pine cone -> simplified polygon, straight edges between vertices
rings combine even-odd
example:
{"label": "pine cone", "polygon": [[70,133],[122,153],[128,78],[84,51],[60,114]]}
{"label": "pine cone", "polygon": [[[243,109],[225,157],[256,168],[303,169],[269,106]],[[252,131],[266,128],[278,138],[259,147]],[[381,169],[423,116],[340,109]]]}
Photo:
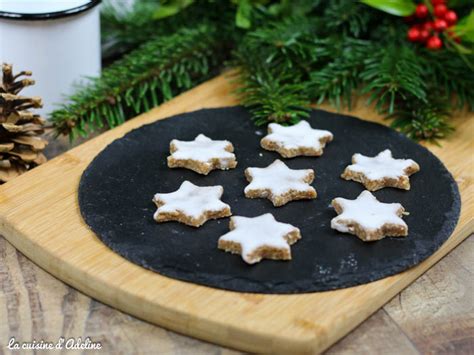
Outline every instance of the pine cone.
{"label": "pine cone", "polygon": [[34,81],[28,78],[19,79],[23,76],[31,76],[31,72],[23,71],[14,76],[12,73],[12,66],[4,63],[2,67],[3,75],[2,81],[0,84],[0,183],[6,182],[32,168],[45,162],[46,158],[42,153],[48,141],[39,136],[44,133],[44,125],[45,121],[38,115],[28,111],[30,108],[42,108],[41,99],[36,97],[31,98],[18,95],[21,90],[26,87],[34,84]]}

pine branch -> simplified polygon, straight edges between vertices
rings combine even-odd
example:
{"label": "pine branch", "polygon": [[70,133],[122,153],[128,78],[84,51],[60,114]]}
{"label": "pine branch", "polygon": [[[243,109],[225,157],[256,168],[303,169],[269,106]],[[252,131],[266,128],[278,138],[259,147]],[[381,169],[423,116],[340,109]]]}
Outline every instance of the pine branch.
{"label": "pine branch", "polygon": [[316,23],[304,17],[293,17],[278,21],[274,21],[269,23],[265,26],[250,32],[243,38],[242,42],[236,52],[237,59],[245,61],[245,58],[250,57],[254,60],[272,67],[274,71],[277,66],[279,71],[296,70],[309,70],[309,66],[320,57],[327,54],[324,48],[321,44],[326,42],[318,39],[315,35],[315,31]]}
{"label": "pine branch", "polygon": [[351,108],[353,92],[356,88],[360,86],[360,80],[359,76],[361,71],[364,67],[365,61],[372,44],[368,41],[352,39],[353,38],[343,38],[333,42],[332,48],[327,50],[331,53],[331,60],[318,70],[316,69],[311,72],[309,84],[309,95],[312,100],[319,104],[326,100],[339,110],[343,106]]}
{"label": "pine branch", "polygon": [[367,7],[356,1],[338,0],[331,0],[328,4],[325,10],[325,18],[328,19],[326,23],[327,29],[331,31],[331,30],[348,33],[356,37],[357,37],[366,32],[371,18],[369,10]]}
{"label": "pine branch", "polygon": [[423,101],[415,99],[406,101],[398,106],[396,111],[388,117],[394,119],[391,126],[400,130],[414,140],[428,140],[436,143],[440,139],[444,138],[454,131],[453,127],[447,122],[449,116],[449,110],[450,106],[447,100],[434,97],[430,97],[429,101]]}
{"label": "pine branch", "polygon": [[238,75],[237,81],[241,84],[240,89],[236,91],[240,96],[240,100],[245,107],[249,108],[253,119],[256,125],[263,125],[270,121],[281,123],[292,124],[297,123],[301,117],[309,117],[309,99],[302,94],[305,90],[305,84],[293,83],[295,76],[285,77],[279,75],[275,75],[263,68],[257,71],[243,69]]}
{"label": "pine branch", "polygon": [[325,47],[326,41],[321,41],[314,36],[314,23],[304,18],[296,17],[277,22],[272,22],[265,26],[248,33],[234,53],[234,64],[240,67],[237,80],[241,89],[237,91],[243,105],[249,108],[257,125],[261,125],[269,121],[291,124],[308,115],[309,99],[306,93],[306,83],[301,83],[308,79],[311,64],[327,55]]}
{"label": "pine branch", "polygon": [[373,48],[371,53],[367,53],[370,57],[365,60],[365,69],[361,72],[360,77],[365,83],[362,93],[370,93],[369,103],[376,102],[377,109],[381,112],[393,113],[395,109],[396,99],[407,100],[412,96],[422,102],[426,102],[426,83],[424,79],[423,66],[418,56],[411,47],[405,46],[394,46]]}
{"label": "pine branch", "polygon": [[[441,91],[441,94],[453,100],[456,108],[460,109],[466,106],[472,111],[474,111],[474,70],[470,70],[462,58],[448,51],[434,52],[427,52],[422,54],[426,59],[426,67],[428,71],[427,75],[429,80],[435,84],[433,90]],[[469,56],[474,60],[474,55]]]}
{"label": "pine branch", "polygon": [[205,22],[209,22],[218,26],[222,36],[230,39],[240,34],[235,28],[233,20],[234,10],[229,2],[221,1],[216,3],[211,0],[195,0],[193,4],[185,8],[175,15],[164,18],[157,18],[157,14],[161,6],[161,1],[136,0],[131,10],[127,10],[120,7],[120,3],[114,6],[104,6],[101,11],[102,49],[102,55],[105,60],[109,61],[131,51],[146,42],[161,36],[168,36],[183,28],[193,28]]}
{"label": "pine branch", "polygon": [[71,134],[71,140],[78,134],[85,136],[91,131],[104,126],[113,127],[120,124],[130,117],[148,110],[164,101],[202,81],[209,77],[211,72],[223,59],[216,55],[219,51],[220,35],[214,26],[207,24],[193,29],[183,28],[174,35],[153,40],[148,42],[104,70],[100,78],[93,79],[90,84],[80,89],[61,109],[54,111],[51,115],[57,134]]}

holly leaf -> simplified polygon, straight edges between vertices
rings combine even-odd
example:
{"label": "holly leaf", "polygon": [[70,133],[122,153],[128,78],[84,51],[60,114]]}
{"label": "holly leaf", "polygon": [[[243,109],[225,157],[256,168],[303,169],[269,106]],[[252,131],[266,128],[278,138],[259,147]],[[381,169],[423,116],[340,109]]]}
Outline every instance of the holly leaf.
{"label": "holly leaf", "polygon": [[252,5],[251,5],[249,0],[239,0],[238,2],[238,6],[236,14],[236,26],[244,29],[247,29],[251,27],[251,15]]}
{"label": "holly leaf", "polygon": [[377,9],[384,12],[397,16],[401,16],[403,17],[412,15],[416,9],[416,4],[411,0],[361,0],[361,2],[367,5]]}
{"label": "holly leaf", "polygon": [[457,36],[463,41],[466,42],[474,43],[474,10],[472,10],[470,14],[459,21],[457,25],[452,28],[452,30],[455,34]]}
{"label": "holly leaf", "polygon": [[170,3],[165,5],[161,5],[153,14],[153,18],[156,19],[160,19],[172,16],[176,14],[193,3],[195,1],[193,0],[175,0],[170,2]]}

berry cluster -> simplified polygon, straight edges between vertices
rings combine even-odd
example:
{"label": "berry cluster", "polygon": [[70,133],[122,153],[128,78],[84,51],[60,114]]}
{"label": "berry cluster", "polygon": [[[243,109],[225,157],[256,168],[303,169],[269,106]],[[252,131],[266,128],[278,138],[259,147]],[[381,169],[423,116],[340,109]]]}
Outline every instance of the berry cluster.
{"label": "berry cluster", "polygon": [[454,37],[453,33],[449,31],[449,27],[453,25],[457,22],[457,16],[456,12],[448,8],[446,4],[446,0],[431,0],[432,7],[429,8],[424,4],[418,4],[416,8],[415,14],[406,18],[407,22],[412,24],[407,33],[407,37],[409,41],[423,43],[428,49],[437,50],[444,46],[439,34],[447,30],[447,34],[457,41],[460,39]]}

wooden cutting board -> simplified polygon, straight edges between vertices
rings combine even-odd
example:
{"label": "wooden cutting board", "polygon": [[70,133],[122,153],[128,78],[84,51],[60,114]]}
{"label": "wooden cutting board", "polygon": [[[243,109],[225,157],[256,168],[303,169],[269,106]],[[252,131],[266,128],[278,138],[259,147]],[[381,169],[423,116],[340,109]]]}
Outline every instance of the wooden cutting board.
{"label": "wooden cutting board", "polygon": [[[458,130],[440,146],[430,145],[429,149],[445,163],[458,182],[462,198],[461,216],[457,228],[445,244],[427,260],[406,272],[368,284],[341,290],[299,295],[271,295],[238,293],[210,288],[167,278],[132,264],[107,248],[87,227],[80,216],[77,198],[77,189],[81,174],[95,155],[111,142],[136,127],[180,113],[205,108],[228,106],[238,104],[227,77],[220,76],[117,128],[103,134],[0,187],[0,231],[15,247],[48,272],[92,297],[130,314],[175,331],[223,345],[253,352],[287,352],[314,353],[321,352],[346,334],[418,277],[474,231],[473,163],[474,152],[472,148],[473,114],[460,114],[451,121]],[[382,122],[381,117],[361,99],[350,114],[368,120]]]}

